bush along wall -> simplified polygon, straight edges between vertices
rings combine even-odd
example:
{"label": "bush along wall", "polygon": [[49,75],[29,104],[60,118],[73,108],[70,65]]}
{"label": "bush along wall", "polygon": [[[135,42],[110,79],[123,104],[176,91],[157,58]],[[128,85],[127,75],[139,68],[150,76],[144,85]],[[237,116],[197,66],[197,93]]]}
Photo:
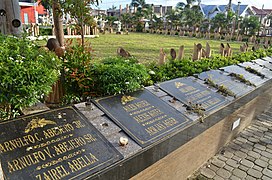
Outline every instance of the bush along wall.
{"label": "bush along wall", "polygon": [[93,97],[118,94],[134,91],[144,86],[152,84],[147,69],[144,65],[138,63],[136,59],[132,58],[110,57],[105,59],[100,62],[94,62],[92,59],[92,51],[84,49],[81,47],[71,47],[65,56],[66,61],[64,65],[65,67],[65,83],[66,95],[63,101],[66,104],[72,103],[76,100],[83,101],[89,96]]}
{"label": "bush along wall", "polygon": [[213,69],[219,69],[219,68],[248,61],[254,60],[260,58],[268,56],[272,56],[272,48],[264,50],[265,49],[258,49],[260,50],[254,52],[252,51],[244,53],[237,54],[231,57],[223,57],[219,55],[214,55],[212,58],[208,59],[203,59],[196,61],[192,61],[191,59],[187,59],[170,61],[165,64],[160,66],[154,63],[149,65],[148,66],[149,71],[151,71],[151,80],[154,82],[161,82],[172,79],[180,77],[184,77],[191,76],[197,73],[199,73]]}
{"label": "bush along wall", "polygon": [[20,110],[25,107],[33,104],[42,99],[47,94],[51,91],[51,87],[54,82],[58,79],[61,66],[61,61],[54,54],[47,51],[43,49],[40,49],[34,44],[30,41],[24,38],[18,38],[12,37],[0,36],[0,43],[1,41],[0,51],[0,120],[8,119],[20,114]]}

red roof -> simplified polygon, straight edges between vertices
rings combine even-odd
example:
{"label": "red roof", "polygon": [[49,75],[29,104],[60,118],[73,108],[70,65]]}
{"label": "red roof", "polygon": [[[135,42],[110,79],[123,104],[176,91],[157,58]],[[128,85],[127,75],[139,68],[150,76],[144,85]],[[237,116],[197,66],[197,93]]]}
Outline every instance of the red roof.
{"label": "red roof", "polygon": [[252,6],[253,11],[257,14],[255,15],[266,15],[271,14],[269,13],[263,9],[260,9],[254,6]]}

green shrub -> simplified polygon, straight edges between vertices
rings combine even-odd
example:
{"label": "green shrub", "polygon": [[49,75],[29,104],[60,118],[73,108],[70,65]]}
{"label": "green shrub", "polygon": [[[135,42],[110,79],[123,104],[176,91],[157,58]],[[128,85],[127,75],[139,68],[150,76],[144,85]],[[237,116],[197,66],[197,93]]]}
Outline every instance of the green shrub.
{"label": "green shrub", "polygon": [[254,52],[252,51],[244,53],[237,54],[232,57],[223,57],[219,55],[215,55],[211,58],[202,59],[197,61],[192,61],[191,59],[187,59],[170,61],[165,64],[161,66],[157,65],[158,64],[153,63],[148,66],[149,70],[154,72],[151,76],[151,80],[154,82],[160,82],[180,77],[184,77],[191,76],[195,74],[210,70],[211,69],[219,69],[219,68],[248,61],[254,60],[260,58],[267,56],[271,56],[272,54],[272,49],[265,50],[263,49],[259,49],[258,51]]}
{"label": "green shrub", "polygon": [[[135,91],[135,90],[139,89],[145,85],[149,85],[150,83],[149,81],[150,77],[145,66],[141,64],[136,63],[134,59],[113,58],[109,58],[105,60],[106,63],[95,64],[92,68],[93,73],[95,81],[95,90],[98,95],[108,95],[117,94]],[[108,62],[112,61],[112,63]]]}
{"label": "green shrub", "polygon": [[[64,88],[65,86],[65,91],[68,96],[82,97],[83,96],[91,96],[95,94],[95,92],[93,92],[94,87],[93,89],[94,84],[93,79],[92,72],[90,67],[92,66],[92,50],[90,46],[86,45],[86,46],[85,50],[82,46],[75,46],[77,45],[67,48],[67,51],[64,58],[65,60],[64,64],[65,72],[64,70],[65,81]],[[62,100],[65,101],[66,103],[66,100]]]}
{"label": "green shrub", "polygon": [[102,60],[102,62],[94,63],[92,60],[92,51],[87,51],[81,47],[73,47],[70,51],[66,53],[65,58],[67,61],[65,64],[65,84],[66,92],[72,96],[80,97],[84,100],[88,96],[95,96],[110,95],[134,91],[152,82],[149,82],[150,77],[145,66],[137,63],[139,62],[135,58],[126,59],[119,57],[112,57]]}
{"label": "green shrub", "polygon": [[51,87],[53,83],[57,80],[60,73],[61,62],[54,54],[39,48],[29,40],[22,38],[0,36],[0,40],[1,44],[0,49],[0,77],[1,75],[0,84],[0,119],[8,119],[18,114],[22,108],[29,106],[35,103],[45,95],[51,91]]}

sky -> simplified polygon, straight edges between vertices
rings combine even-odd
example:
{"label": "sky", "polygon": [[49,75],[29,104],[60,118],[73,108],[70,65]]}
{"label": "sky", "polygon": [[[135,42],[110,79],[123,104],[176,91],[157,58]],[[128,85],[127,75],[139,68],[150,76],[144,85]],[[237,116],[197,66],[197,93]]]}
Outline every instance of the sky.
{"label": "sky", "polygon": [[[122,8],[124,8],[126,4],[130,4],[131,2],[131,0],[102,0],[102,4],[101,2],[99,6],[98,5],[99,9],[107,9],[111,7],[112,7],[112,5],[116,6],[118,9],[120,4],[122,5]],[[247,4],[255,6],[259,8],[262,8],[263,3],[264,4],[264,8],[267,9],[272,9],[272,0],[240,0],[241,3],[242,4]],[[179,2],[186,2],[186,0],[146,0],[146,3],[150,4],[161,5],[169,5],[174,6]],[[202,0],[201,3],[204,4],[211,4],[215,5],[216,4],[220,5],[224,4],[224,5],[228,3],[230,1],[228,0]],[[238,4],[238,2],[239,0],[232,0],[233,5],[234,4]]]}

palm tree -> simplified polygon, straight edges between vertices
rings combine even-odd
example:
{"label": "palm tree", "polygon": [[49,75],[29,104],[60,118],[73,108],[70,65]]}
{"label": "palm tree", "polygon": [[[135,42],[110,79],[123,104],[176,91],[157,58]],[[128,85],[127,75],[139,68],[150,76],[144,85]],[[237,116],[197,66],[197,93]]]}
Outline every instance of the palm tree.
{"label": "palm tree", "polygon": [[147,7],[147,5],[145,1],[146,0],[132,0],[131,3],[132,8],[133,7],[137,7],[137,9],[138,11],[146,7]]}
{"label": "palm tree", "polygon": [[174,24],[175,28],[176,29],[179,23],[179,16],[177,11],[173,10],[172,10],[168,12],[167,12],[166,16],[166,20],[169,22],[170,22],[171,29],[172,29]]}

